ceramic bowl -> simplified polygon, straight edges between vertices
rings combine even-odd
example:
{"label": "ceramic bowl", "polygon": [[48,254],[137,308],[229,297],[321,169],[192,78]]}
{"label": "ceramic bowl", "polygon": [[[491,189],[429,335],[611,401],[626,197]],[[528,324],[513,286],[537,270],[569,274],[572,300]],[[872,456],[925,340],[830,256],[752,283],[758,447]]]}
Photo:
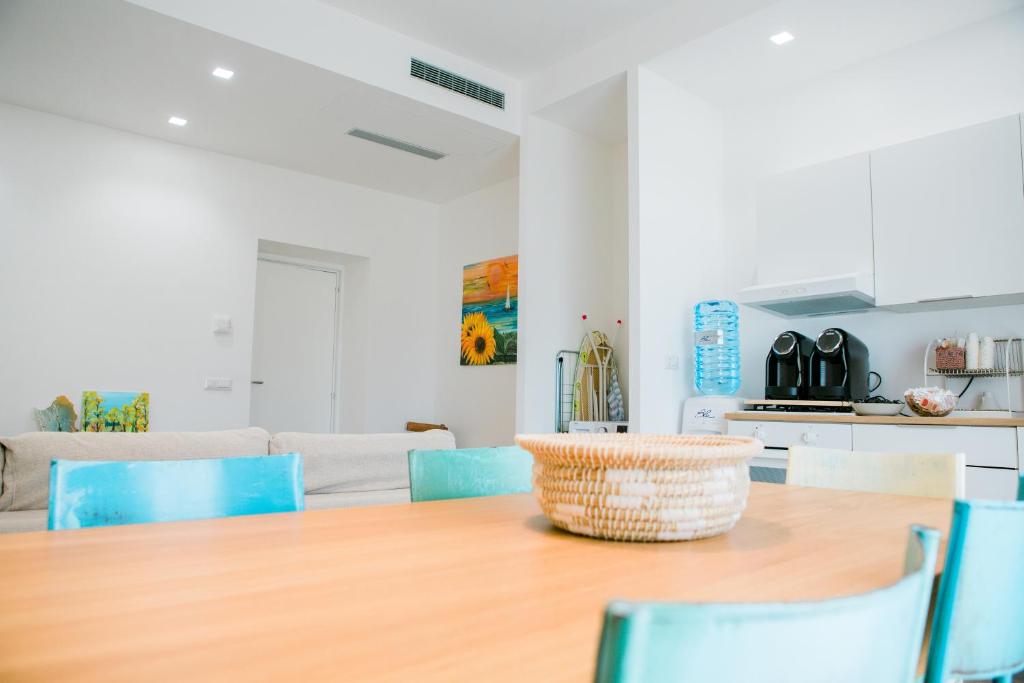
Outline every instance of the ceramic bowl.
{"label": "ceramic bowl", "polygon": [[920,387],[907,390],[904,396],[907,404],[915,414],[925,417],[943,417],[948,415],[956,408],[957,397],[951,391],[938,387]]}
{"label": "ceramic bowl", "polygon": [[893,403],[875,403],[860,402],[852,404],[853,410],[857,415],[866,416],[894,416],[899,414],[905,404],[903,402]]}

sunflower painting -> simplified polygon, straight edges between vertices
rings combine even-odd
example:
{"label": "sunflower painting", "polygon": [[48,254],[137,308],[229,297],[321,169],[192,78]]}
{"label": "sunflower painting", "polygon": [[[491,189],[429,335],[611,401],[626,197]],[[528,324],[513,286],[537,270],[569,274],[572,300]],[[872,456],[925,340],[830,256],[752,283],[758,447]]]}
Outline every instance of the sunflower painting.
{"label": "sunflower painting", "polygon": [[518,256],[508,256],[465,266],[463,273],[463,299],[460,344],[460,365],[475,365],[515,364],[517,355],[518,290]]}

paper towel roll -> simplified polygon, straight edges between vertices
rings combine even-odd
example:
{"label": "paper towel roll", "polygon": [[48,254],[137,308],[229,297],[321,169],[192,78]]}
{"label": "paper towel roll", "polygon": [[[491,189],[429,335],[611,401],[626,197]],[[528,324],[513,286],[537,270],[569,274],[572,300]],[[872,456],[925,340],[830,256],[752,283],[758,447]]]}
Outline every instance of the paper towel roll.
{"label": "paper towel roll", "polygon": [[980,341],[980,348],[978,356],[978,369],[994,369],[995,365],[995,347],[993,338],[986,336]]}
{"label": "paper towel roll", "polygon": [[970,332],[967,337],[965,351],[965,365],[967,370],[977,370],[979,366],[979,358],[980,350],[979,339],[977,333]]}

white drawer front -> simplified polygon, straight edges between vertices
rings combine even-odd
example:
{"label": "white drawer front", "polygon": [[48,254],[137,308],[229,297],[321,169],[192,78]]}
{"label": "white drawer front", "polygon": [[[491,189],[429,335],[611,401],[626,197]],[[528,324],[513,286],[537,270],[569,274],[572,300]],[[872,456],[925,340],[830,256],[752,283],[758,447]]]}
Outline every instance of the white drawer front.
{"label": "white drawer front", "polygon": [[854,424],[853,429],[853,450],[874,451],[952,453],[965,452],[968,465],[1017,469],[1017,446],[1015,429],[1011,427],[989,427],[894,425],[868,425]]}
{"label": "white drawer front", "polygon": [[728,421],[728,433],[732,435],[751,436],[760,439],[767,448],[784,449],[794,445],[803,445],[827,448],[852,449],[852,435],[851,426],[846,424],[779,422],[764,420],[766,421]]}
{"label": "white drawer front", "polygon": [[997,469],[981,467],[966,467],[966,496],[970,499],[1016,500],[1018,481],[1017,470]]}

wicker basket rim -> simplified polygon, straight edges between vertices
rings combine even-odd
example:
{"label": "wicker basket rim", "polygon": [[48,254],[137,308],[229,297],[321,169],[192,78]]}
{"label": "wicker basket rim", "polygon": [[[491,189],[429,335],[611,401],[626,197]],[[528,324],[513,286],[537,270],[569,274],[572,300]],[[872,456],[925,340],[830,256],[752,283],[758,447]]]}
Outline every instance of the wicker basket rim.
{"label": "wicker basket rim", "polygon": [[514,437],[517,444],[534,455],[538,461],[554,460],[563,462],[570,458],[603,461],[614,461],[620,468],[625,462],[678,461],[728,461],[743,460],[758,454],[763,448],[763,444],[755,438],[727,435],[686,435],[606,434],[524,434]]}

